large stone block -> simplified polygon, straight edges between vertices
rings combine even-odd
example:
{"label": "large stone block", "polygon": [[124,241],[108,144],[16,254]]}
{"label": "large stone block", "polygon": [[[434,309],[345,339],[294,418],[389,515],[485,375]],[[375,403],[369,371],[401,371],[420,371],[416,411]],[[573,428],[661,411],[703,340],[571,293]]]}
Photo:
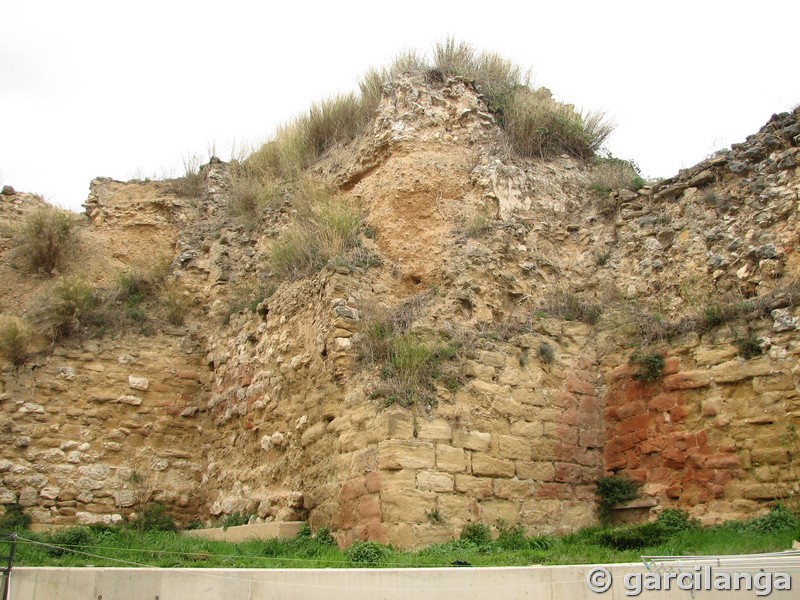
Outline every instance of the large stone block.
{"label": "large stone block", "polygon": [[435,471],[419,471],[417,474],[417,487],[422,490],[427,490],[437,492],[452,492],[454,489],[454,480],[452,475]]}
{"label": "large stone block", "polygon": [[376,428],[381,440],[390,439],[408,439],[412,438],[414,429],[413,416],[407,411],[393,411],[382,413],[378,418],[378,422]]}
{"label": "large stone block", "polygon": [[516,476],[520,479],[525,479],[537,481],[554,481],[556,474],[556,469],[552,462],[536,462],[520,461],[516,463]]}
{"label": "large stone block", "polygon": [[542,422],[538,420],[534,422],[524,421],[517,421],[511,424],[510,429],[511,435],[523,437],[530,439],[541,437],[544,431]]}
{"label": "large stone block", "polygon": [[476,451],[489,451],[491,440],[491,434],[474,431],[467,432],[460,430],[454,430],[452,445],[456,447]]}
{"label": "large stone block", "polygon": [[495,497],[504,499],[521,500],[525,500],[533,496],[534,486],[532,480],[504,479],[495,479],[493,482],[493,491]]}
{"label": "large stone block", "polygon": [[440,471],[451,473],[464,473],[466,470],[466,455],[463,449],[441,444],[436,444],[436,468]]}
{"label": "large stone block", "polygon": [[422,523],[428,521],[427,514],[435,509],[436,493],[432,492],[412,489],[406,490],[381,490],[380,495],[384,522],[411,522]]}
{"label": "large stone block", "polygon": [[505,478],[512,478],[515,474],[515,466],[512,461],[493,457],[482,453],[475,453],[472,457],[472,474],[478,477]]}
{"label": "large stone block", "polygon": [[488,499],[480,502],[481,520],[487,523],[496,523],[501,520],[507,524],[514,524],[519,521],[519,509],[520,503],[515,501],[496,499]]}
{"label": "large stone block", "polygon": [[435,448],[433,443],[413,440],[387,440],[380,443],[378,447],[378,465],[381,470],[419,469],[433,469],[435,464]]}
{"label": "large stone block", "polygon": [[710,371],[706,370],[699,370],[697,371],[685,371],[672,375],[665,376],[662,380],[662,386],[667,391],[693,389],[710,386],[712,376]]}
{"label": "large stone block", "polygon": [[419,420],[417,424],[417,439],[421,440],[450,443],[453,433],[451,425],[445,419],[436,419],[431,421],[423,420]]}
{"label": "large stone block", "polygon": [[437,499],[437,507],[441,516],[445,523],[458,527],[470,521],[474,516],[471,511],[473,500],[465,495],[450,495],[440,494]]}
{"label": "large stone block", "polygon": [[531,460],[531,443],[528,438],[508,435],[497,436],[498,444],[498,453],[500,457],[515,460]]}
{"label": "large stone block", "polygon": [[769,356],[757,359],[753,359],[746,361],[733,360],[716,366],[710,369],[713,380],[717,383],[729,383],[743,380],[758,376],[770,375],[773,371],[773,365]]}
{"label": "large stone block", "polygon": [[455,474],[455,490],[461,493],[466,494],[471,497],[480,499],[491,496],[493,492],[492,485],[492,480],[488,478],[483,478],[462,474]]}

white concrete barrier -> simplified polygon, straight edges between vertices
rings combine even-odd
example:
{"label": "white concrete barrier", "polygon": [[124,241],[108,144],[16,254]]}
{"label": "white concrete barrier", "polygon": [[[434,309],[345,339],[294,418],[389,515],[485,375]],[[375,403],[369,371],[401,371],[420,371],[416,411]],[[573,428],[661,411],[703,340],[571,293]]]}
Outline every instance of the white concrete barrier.
{"label": "white concrete barrier", "polygon": [[[705,588],[705,572],[690,572],[683,582],[684,587],[699,583],[700,589],[690,590],[681,589],[676,578],[671,579],[669,590],[663,589],[663,576],[649,572],[641,563],[600,566],[554,566],[485,568],[385,569],[174,569],[17,567],[12,571],[10,600],[368,600],[592,600],[619,600],[633,597],[649,600],[698,599],[739,600],[765,597],[766,574],[771,576],[771,585],[775,584],[774,573],[765,573],[759,587],[737,592]],[[595,593],[589,589],[586,576],[596,568],[607,568],[614,582],[606,593]],[[789,574],[791,589],[773,589],[768,598],[797,600],[800,583],[800,569]],[[636,590],[636,579],[642,588],[648,576],[652,585],[660,578],[662,590]],[[759,569],[750,569],[751,578]],[[602,576],[593,580],[602,583]]]}

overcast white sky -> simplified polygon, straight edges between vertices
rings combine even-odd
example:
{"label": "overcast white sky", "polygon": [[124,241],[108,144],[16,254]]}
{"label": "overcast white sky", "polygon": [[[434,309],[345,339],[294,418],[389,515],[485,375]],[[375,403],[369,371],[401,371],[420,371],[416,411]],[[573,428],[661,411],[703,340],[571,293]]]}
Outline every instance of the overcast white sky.
{"label": "overcast white sky", "polygon": [[0,182],[43,195],[50,201],[79,211],[87,195],[90,179],[101,175],[125,180],[137,175],[181,174],[184,157],[196,153],[207,159],[210,146],[226,161],[233,147],[265,140],[279,123],[306,109],[315,100],[354,88],[367,67],[385,65],[401,50],[414,49],[424,52],[449,35],[503,55],[532,70],[535,84],[549,87],[557,97],[583,108],[605,110],[618,127],[608,143],[613,155],[637,160],[646,176],[669,176],[757,130],[775,112],[788,110],[800,102],[797,29],[800,18],[800,1],[648,1],[448,2],[405,0],[398,2],[285,2],[137,0],[129,1],[0,0]]}

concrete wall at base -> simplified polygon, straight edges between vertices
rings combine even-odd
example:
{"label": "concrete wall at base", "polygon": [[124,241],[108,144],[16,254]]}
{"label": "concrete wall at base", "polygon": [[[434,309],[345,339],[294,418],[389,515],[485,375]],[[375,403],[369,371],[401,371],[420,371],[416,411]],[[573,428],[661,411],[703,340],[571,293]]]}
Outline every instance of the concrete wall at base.
{"label": "concrete wall at base", "polygon": [[[372,600],[377,597],[386,600],[484,600],[488,597],[501,597],[505,600],[592,600],[619,600],[632,597],[623,582],[626,573],[647,573],[643,564],[604,565],[611,573],[614,585],[604,594],[593,593],[587,586],[587,575],[594,566],[408,569],[326,569],[276,570],[75,568],[44,568],[22,567],[13,570],[10,600],[153,600],[345,600]],[[671,590],[643,591],[635,597],[646,600],[682,600],[690,597],[690,592],[678,589],[673,580]],[[698,600],[755,598],[755,590],[738,592],[716,591],[696,591],[693,597]],[[769,598],[797,598],[797,587],[793,590],[773,591]],[[794,566],[790,572],[793,583],[800,587],[800,566]]]}

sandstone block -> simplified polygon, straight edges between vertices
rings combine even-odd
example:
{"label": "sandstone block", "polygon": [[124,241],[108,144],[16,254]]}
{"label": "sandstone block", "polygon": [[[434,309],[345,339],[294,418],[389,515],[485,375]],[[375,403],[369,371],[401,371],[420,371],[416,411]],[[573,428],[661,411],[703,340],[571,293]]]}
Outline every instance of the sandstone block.
{"label": "sandstone block", "polygon": [[482,478],[461,474],[456,474],[454,483],[456,491],[478,499],[492,496],[493,491],[492,486],[492,480],[488,478]]}
{"label": "sandstone block", "polygon": [[581,430],[579,433],[579,445],[585,448],[603,448],[605,441],[605,433],[601,430]]}
{"label": "sandstone block", "polygon": [[528,438],[506,435],[497,436],[498,444],[498,452],[500,457],[515,460],[531,460],[531,443]]}
{"label": "sandstone block", "polygon": [[380,491],[393,490],[401,490],[414,489],[416,485],[416,472],[412,470],[403,470],[399,471],[384,471],[380,472]]}
{"label": "sandstone block", "polygon": [[427,490],[437,492],[452,492],[454,489],[454,480],[452,475],[435,471],[419,471],[417,474],[417,487],[422,490]]}
{"label": "sandstone block", "polygon": [[507,478],[512,478],[515,474],[515,466],[512,461],[493,457],[482,453],[475,453],[472,457],[472,474],[478,477]]}
{"label": "sandstone block", "polygon": [[458,448],[463,448],[475,451],[489,451],[491,440],[491,434],[474,431],[467,432],[456,429],[453,433],[453,438],[452,445]]}
{"label": "sandstone block", "polygon": [[513,524],[519,521],[519,503],[515,501],[495,499],[487,499],[480,502],[481,519],[485,522],[490,523],[495,523],[502,520],[507,524]]}
{"label": "sandstone block", "polygon": [[365,479],[362,476],[345,482],[342,486],[339,493],[339,501],[342,502],[353,500],[367,494]]}
{"label": "sandstone block", "polygon": [[437,507],[445,523],[458,527],[469,521],[471,517],[471,505],[472,501],[468,496],[462,495],[446,495],[442,494],[437,497]]}
{"label": "sandstone block", "polygon": [[138,377],[131,375],[128,378],[128,384],[130,388],[142,391],[147,391],[150,385],[149,379],[142,377]]}
{"label": "sandstone block", "polygon": [[414,426],[413,421],[413,416],[406,411],[396,411],[384,413],[380,415],[377,428],[381,431],[380,439],[408,439],[413,437]]}
{"label": "sandstone block", "polygon": [[453,434],[451,425],[445,419],[437,419],[432,421],[422,420],[418,422],[417,428],[418,430],[417,439],[440,442],[450,442]]}
{"label": "sandstone block", "polygon": [[717,383],[727,383],[739,381],[757,376],[768,375],[772,373],[773,368],[768,357],[757,359],[753,359],[746,361],[733,360],[716,366],[710,369],[713,380]]}
{"label": "sandstone block", "polygon": [[309,446],[323,437],[326,431],[327,426],[327,422],[323,421],[315,423],[309,427],[302,433],[301,440],[301,445],[304,447]]}
{"label": "sandstone block", "polygon": [[436,444],[436,468],[440,471],[451,473],[463,473],[466,469],[466,455],[463,449],[441,444]]}
{"label": "sandstone block", "polygon": [[495,376],[495,370],[492,366],[469,360],[464,363],[463,369],[464,375],[489,382],[493,380]]}
{"label": "sandstone block", "polygon": [[533,438],[537,438],[543,435],[543,424],[539,421],[534,422],[522,421],[516,421],[510,425],[510,431],[511,435],[530,439]]}
{"label": "sandstone block", "polygon": [[429,521],[426,514],[435,508],[436,494],[432,492],[413,489],[405,490],[381,490],[380,495],[384,522],[416,522],[420,523]]}
{"label": "sandstone block", "polygon": [[533,494],[534,486],[531,480],[505,479],[495,479],[493,482],[494,497],[505,499],[520,500],[529,499]]}
{"label": "sandstone block", "polygon": [[546,403],[546,399],[540,390],[516,387],[512,391],[512,398],[519,403],[529,406],[544,406]]}
{"label": "sandstone block", "polygon": [[711,371],[700,370],[702,371],[685,371],[672,375],[665,376],[662,380],[663,388],[667,391],[693,389],[707,387],[711,382]]}
{"label": "sandstone block", "polygon": [[380,443],[378,447],[378,467],[382,470],[423,469],[433,469],[435,462],[435,448],[433,443],[413,440],[402,441],[398,440],[387,440]]}
{"label": "sandstone block", "polygon": [[535,462],[521,461],[516,463],[516,476],[522,480],[549,481],[553,481],[556,474],[555,466],[551,463],[547,462]]}
{"label": "sandstone block", "polygon": [[722,348],[714,348],[708,349],[702,348],[697,350],[695,354],[695,360],[698,366],[714,366],[731,360],[736,357],[737,349],[733,346],[727,346]]}

